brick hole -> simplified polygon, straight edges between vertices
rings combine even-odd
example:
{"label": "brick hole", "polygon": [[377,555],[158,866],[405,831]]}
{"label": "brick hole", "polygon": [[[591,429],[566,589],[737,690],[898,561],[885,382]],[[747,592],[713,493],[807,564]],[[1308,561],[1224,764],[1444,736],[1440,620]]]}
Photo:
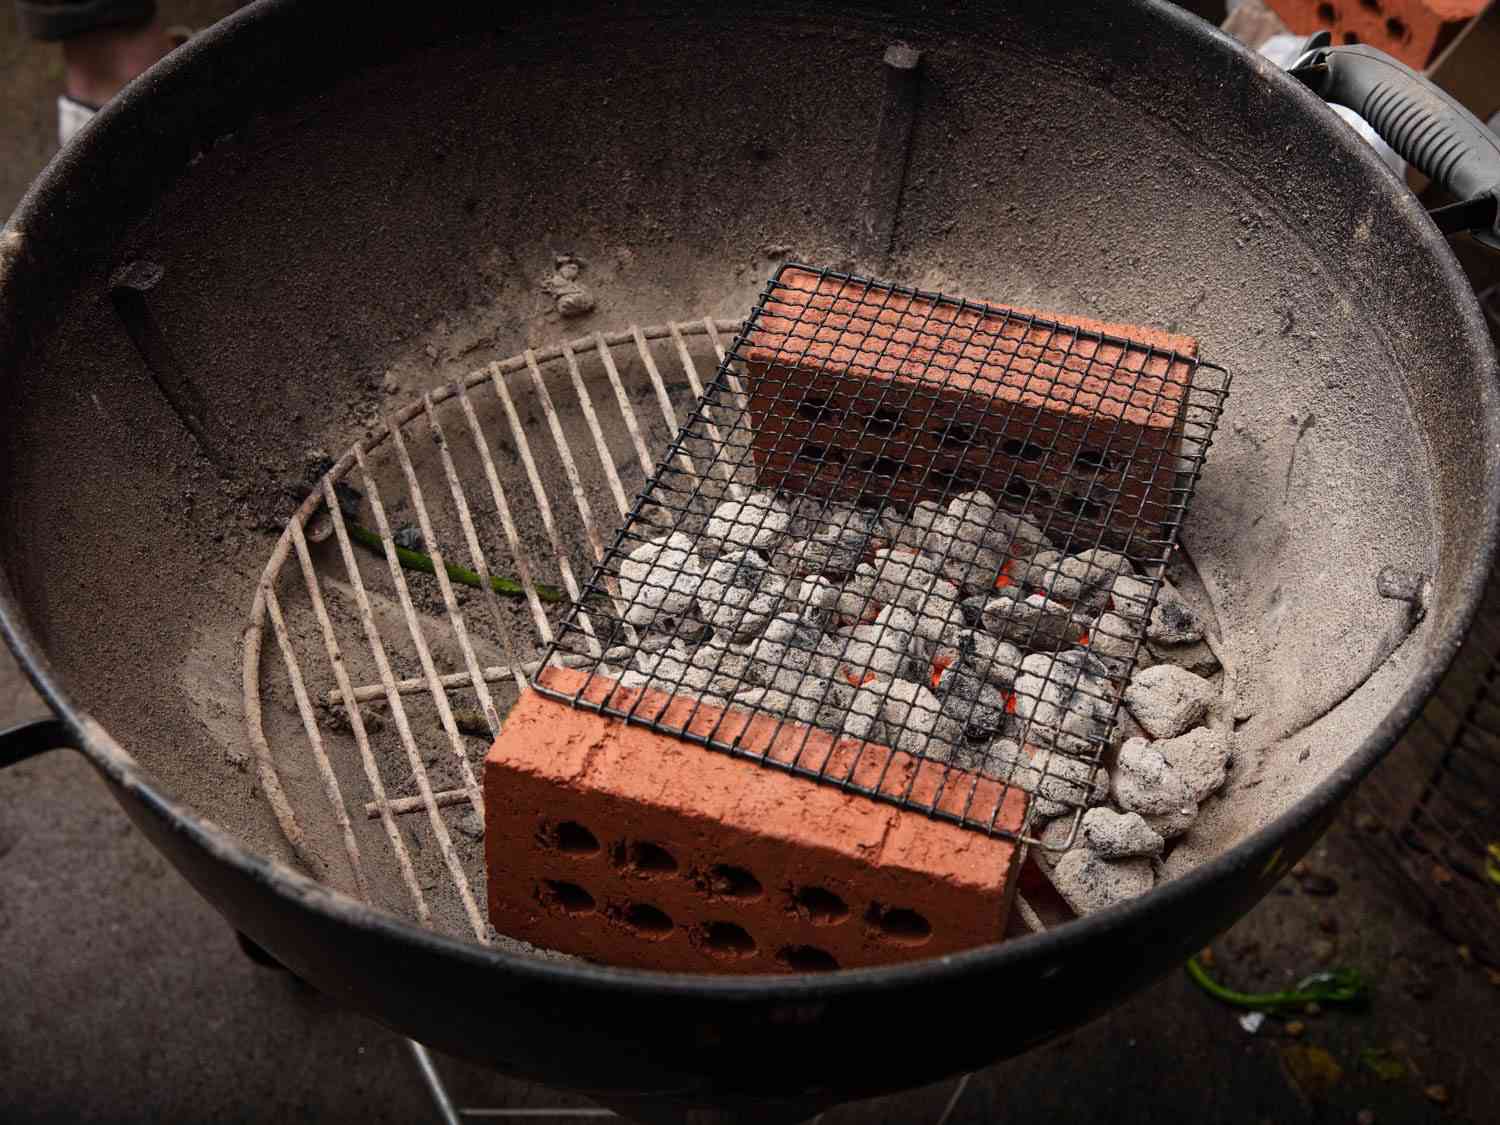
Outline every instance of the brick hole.
{"label": "brick hole", "polygon": [[1085,518],[1093,520],[1097,519],[1103,515],[1104,509],[1102,505],[1075,495],[1070,495],[1064,498],[1062,506],[1069,513],[1081,515]]}
{"label": "brick hole", "polygon": [[671,917],[657,907],[644,903],[630,903],[620,915],[620,920],[623,925],[638,937],[648,940],[662,940],[673,932],[675,925]]}
{"label": "brick hole", "polygon": [[1318,20],[1324,23],[1331,24],[1338,22],[1339,14],[1336,8],[1331,3],[1320,3],[1316,10]]}
{"label": "brick hole", "polygon": [[795,409],[798,416],[814,424],[824,423],[837,424],[840,420],[840,414],[835,408],[831,407],[827,398],[805,397]]}
{"label": "brick hole", "polygon": [[739,960],[752,957],[758,952],[758,946],[752,935],[742,927],[732,922],[722,921],[711,921],[698,928],[696,936],[701,948],[711,956],[723,960]]}
{"label": "brick hole", "polygon": [[866,421],[865,429],[868,434],[879,436],[887,436],[895,432],[901,424],[902,420],[900,413],[889,408],[879,407],[874,410]]}
{"label": "brick hole", "polygon": [[1380,14],[1382,9],[1379,0],[1358,0],[1359,6],[1376,14]]}
{"label": "brick hole", "polygon": [[836,925],[846,920],[849,914],[849,907],[843,899],[833,892],[819,886],[806,886],[798,889],[791,898],[796,912],[816,926]]}
{"label": "brick hole", "polygon": [[750,871],[733,865],[719,864],[701,874],[696,880],[701,890],[708,894],[747,902],[757,900],[763,896],[764,891],[761,883]]}
{"label": "brick hole", "polygon": [[820,444],[810,443],[803,443],[797,455],[797,459],[825,463],[841,463],[846,460],[846,452],[841,449]]}
{"label": "brick hole", "polygon": [[654,878],[675,875],[679,868],[676,858],[665,847],[650,841],[619,842],[612,848],[612,859],[615,865],[632,873]]}
{"label": "brick hole", "polygon": [[957,422],[950,422],[942,431],[939,436],[939,443],[944,446],[966,448],[973,444],[974,430],[972,426]]}
{"label": "brick hole", "polygon": [[538,886],[536,894],[538,900],[545,908],[558,910],[567,915],[580,917],[592,914],[596,908],[596,902],[592,894],[584,888],[572,882],[548,879]]}
{"label": "brick hole", "polygon": [[893,479],[900,476],[905,467],[900,460],[887,456],[866,456],[853,463],[854,468],[859,471],[866,471],[875,476],[889,477]]}
{"label": "brick hole", "polygon": [[872,905],[866,915],[866,921],[879,938],[893,944],[908,946],[920,946],[929,941],[932,935],[932,927],[927,918],[915,910],[897,907],[885,907],[877,903]]}
{"label": "brick hole", "polygon": [[538,843],[543,847],[577,858],[585,858],[598,854],[600,847],[597,837],[585,826],[575,821],[566,821],[555,824],[544,824],[537,834]]}
{"label": "brick hole", "polygon": [[1118,467],[1116,461],[1101,450],[1087,448],[1079,451],[1075,459],[1077,464],[1085,468],[1099,470],[1111,470]]}
{"label": "brick hole", "polygon": [[1041,460],[1047,451],[1042,447],[1030,442],[1023,442],[1018,439],[1010,439],[1002,443],[1001,450],[1005,455],[1018,458],[1023,461],[1033,462]]}
{"label": "brick hole", "polygon": [[1388,36],[1398,41],[1404,41],[1408,36],[1408,28],[1404,21],[1396,17],[1390,17],[1385,22],[1385,26]]}
{"label": "brick hole", "polygon": [[1358,44],[1360,41],[1359,37],[1354,31],[1346,31],[1342,33],[1342,40],[1344,44],[1349,45]]}
{"label": "brick hole", "polygon": [[776,954],[776,960],[785,967],[797,972],[819,972],[836,970],[839,966],[832,954],[818,947],[806,945],[782,947]]}

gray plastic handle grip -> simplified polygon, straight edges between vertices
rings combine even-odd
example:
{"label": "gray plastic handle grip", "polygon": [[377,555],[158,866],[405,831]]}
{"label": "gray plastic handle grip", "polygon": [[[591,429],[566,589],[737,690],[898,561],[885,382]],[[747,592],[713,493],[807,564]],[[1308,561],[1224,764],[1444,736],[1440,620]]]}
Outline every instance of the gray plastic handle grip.
{"label": "gray plastic handle grip", "polygon": [[[1462,201],[1488,196],[1500,199],[1500,138],[1453,98],[1417,72],[1377,49],[1362,45],[1322,48],[1307,52],[1296,68],[1321,64],[1325,71],[1308,84],[1328,102],[1345,106],[1358,114],[1406,161]],[[1474,232],[1488,244],[1500,249],[1500,226],[1492,225],[1490,231]]]}

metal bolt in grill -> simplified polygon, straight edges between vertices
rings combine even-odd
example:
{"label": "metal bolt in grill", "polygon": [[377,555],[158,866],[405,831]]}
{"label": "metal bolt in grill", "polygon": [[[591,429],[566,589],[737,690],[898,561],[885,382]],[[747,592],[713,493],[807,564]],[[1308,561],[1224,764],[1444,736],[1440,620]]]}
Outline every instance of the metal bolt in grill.
{"label": "metal bolt in grill", "polygon": [[[1107,330],[788,264],[772,279],[715,376],[652,474],[543,662],[585,670],[584,686],[559,690],[544,670],[532,680],[540,692],[668,734],[985,831],[1034,839],[1033,824],[1082,810],[1100,794],[1100,763],[1228,388],[1228,373],[1162,341],[1128,339]],[[1030,794],[1032,815],[1020,831],[998,819],[1012,789]]]}

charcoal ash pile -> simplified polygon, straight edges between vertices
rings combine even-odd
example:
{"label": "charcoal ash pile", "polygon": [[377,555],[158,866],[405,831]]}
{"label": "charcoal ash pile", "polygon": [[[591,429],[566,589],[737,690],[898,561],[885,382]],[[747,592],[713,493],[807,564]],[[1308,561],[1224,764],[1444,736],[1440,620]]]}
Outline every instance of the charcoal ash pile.
{"label": "charcoal ash pile", "polygon": [[[620,685],[698,699],[704,706],[751,710],[962,769],[1028,792],[1032,835],[1069,851],[1040,853],[1063,897],[1081,914],[1151,888],[1175,842],[1191,831],[1200,804],[1221,787],[1229,757],[1227,734],[1209,726],[1220,692],[1198,614],[1165,578],[1152,605],[1153,582],[1126,555],[1101,547],[1067,553],[1028,516],[1008,511],[982,490],[906,506],[867,507],[737,488],[692,526],[658,526],[651,537],[626,540],[613,575],[616,615],[592,614],[604,648],[602,663],[579,650],[563,661],[588,664]],[[1076,834],[1073,812],[1089,809]]]}

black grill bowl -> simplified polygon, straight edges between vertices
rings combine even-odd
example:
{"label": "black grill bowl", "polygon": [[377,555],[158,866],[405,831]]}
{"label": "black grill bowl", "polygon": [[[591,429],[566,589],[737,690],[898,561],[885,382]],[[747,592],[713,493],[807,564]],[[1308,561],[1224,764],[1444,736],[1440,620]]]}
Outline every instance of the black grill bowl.
{"label": "black grill bowl", "polygon": [[[1073,1028],[1175,965],[1250,907],[1305,850],[1418,711],[1463,638],[1493,559],[1499,449],[1494,352],[1451,250],[1402,185],[1313,95],[1194,18],[1162,3],[966,6],[939,17],[920,5],[571,5],[552,11],[460,6],[423,13],[353,4],[261,2],[195,39],[111,105],[35,184],[0,241],[0,612],[7,637],[63,722],[68,739],[99,769],[135,822],[230,922],[323,992],[431,1046],[652,1115],[665,1105],[714,1104],[776,1120],[972,1069]],[[570,251],[591,262],[603,327],[706,311],[741,315],[764,276],[772,243],[868,276],[1188,332],[1235,377],[1235,391],[1184,537],[1211,585],[1225,632],[1262,687],[1239,735],[1268,747],[1267,799],[1227,852],[1150,895],[1048,933],[900,968],[741,980],[578,967],[505,954],[427,933],[300,873],[235,758],[234,737],[195,711],[181,680],[206,660],[233,680],[243,608],[274,534],[257,499],[312,447],[345,448],[359,427],[348,411],[439,317],[490,315],[499,356],[526,347],[539,265]],[[899,38],[924,51],[909,158],[890,256],[855,250],[880,117],[883,51]],[[1373,575],[1384,565],[1432,576],[1429,612],[1408,636],[1404,605],[1377,598]],[[207,444],[193,437],[148,371],[131,333],[163,346]],[[109,296],[119,268],[143,260],[162,266],[144,326],[131,299]]]}

